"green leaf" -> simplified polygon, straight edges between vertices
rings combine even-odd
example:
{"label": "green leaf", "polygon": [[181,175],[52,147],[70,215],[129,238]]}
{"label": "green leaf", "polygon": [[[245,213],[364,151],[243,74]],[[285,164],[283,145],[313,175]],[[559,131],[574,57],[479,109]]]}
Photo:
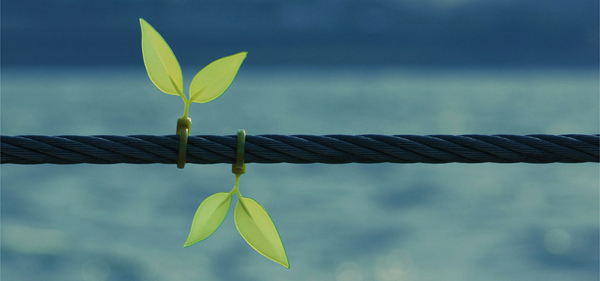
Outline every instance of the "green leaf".
{"label": "green leaf", "polygon": [[212,195],[203,201],[197,210],[193,220],[189,235],[183,247],[187,247],[203,240],[210,236],[221,224],[225,218],[231,202],[232,193],[221,192]]}
{"label": "green leaf", "polygon": [[204,103],[211,101],[217,98],[226,91],[233,81],[241,65],[247,54],[247,52],[241,52],[236,54],[219,59],[211,63],[196,74],[191,83],[190,88],[190,98],[189,103],[193,102]]}
{"label": "green leaf", "polygon": [[289,264],[285,250],[278,232],[267,211],[257,202],[253,199],[248,197],[240,197],[235,210],[235,223],[238,230],[247,243],[264,256],[282,265],[289,269]]}
{"label": "green leaf", "polygon": [[144,63],[149,76],[153,83],[162,91],[168,94],[175,95],[180,95],[185,101],[187,100],[183,93],[183,78],[180,66],[176,58],[171,49],[161,35],[148,23],[144,19],[140,18],[140,22],[142,33],[142,50]]}

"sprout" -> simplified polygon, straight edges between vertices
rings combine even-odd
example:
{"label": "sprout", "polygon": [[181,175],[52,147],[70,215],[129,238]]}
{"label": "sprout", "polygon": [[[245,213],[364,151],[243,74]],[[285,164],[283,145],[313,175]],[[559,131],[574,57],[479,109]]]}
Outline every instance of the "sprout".
{"label": "sprout", "polygon": [[205,103],[216,99],[226,91],[233,81],[244,59],[246,58],[247,52],[242,52],[219,59],[211,63],[196,74],[191,83],[188,98],[183,94],[183,80],[181,68],[176,58],[171,49],[161,35],[148,23],[144,19],[140,18],[140,22],[142,31],[142,50],[144,63],[149,76],[155,86],[165,93],[173,95],[179,95],[183,100],[185,104],[184,114],[181,118],[188,118],[189,107],[192,102]]}
{"label": "sprout", "polygon": [[223,192],[214,194],[203,201],[197,210],[192,222],[190,233],[183,247],[188,247],[209,237],[221,224],[225,218],[230,205],[233,194],[237,194],[238,200],[234,213],[235,225],[239,232],[248,244],[258,252],[264,256],[288,268],[290,267],[286,252],[277,229],[267,211],[255,200],[251,198],[242,196],[239,190],[239,179],[242,174],[236,174],[236,179],[234,188],[228,193]]}
{"label": "sprout", "polygon": [[191,118],[188,117],[189,107],[192,102],[205,103],[214,100],[224,93],[233,81],[241,65],[248,52],[242,52],[219,59],[211,63],[196,74],[191,83],[188,98],[183,92],[183,80],[181,68],[173,52],[161,35],[148,23],[144,19],[140,18],[140,22],[142,33],[142,52],[144,62],[148,75],[157,88],[166,93],[173,95],[178,95],[184,100],[184,113],[182,117],[178,118],[176,130],[176,134],[180,136],[179,156],[177,164],[178,168],[183,169],[186,163],[187,143],[187,139],[191,132]]}

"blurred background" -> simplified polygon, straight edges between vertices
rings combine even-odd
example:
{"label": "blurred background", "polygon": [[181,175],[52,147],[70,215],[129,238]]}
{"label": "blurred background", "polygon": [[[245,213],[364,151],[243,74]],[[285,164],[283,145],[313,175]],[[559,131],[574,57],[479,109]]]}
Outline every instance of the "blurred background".
{"label": "blurred background", "polygon": [[[146,19],[167,40],[183,68],[185,90],[194,74],[213,60],[242,51],[249,52],[232,86],[217,101],[190,106],[194,135],[233,135],[242,127],[249,135],[264,134],[597,134],[600,130],[598,1],[592,0],[419,0],[211,1],[71,0],[4,0],[1,4],[1,134],[6,135],[174,135],[176,120],[184,111],[181,99],[161,93],[149,80],[142,61],[139,17]],[[289,270],[257,254],[236,231],[231,212],[212,237],[188,248],[183,248],[196,207],[211,194],[230,190],[235,180],[229,165],[187,165],[183,171],[169,165],[1,165],[1,278],[7,280],[337,280],[599,280],[599,195],[600,172],[596,163],[581,164],[426,164],[325,165],[251,164],[241,180],[241,193],[257,200],[267,209],[279,230],[290,261]]]}
{"label": "blurred background", "polygon": [[193,0],[147,1],[136,0],[78,1],[61,0],[45,1],[26,0],[20,1],[9,0],[2,3],[2,58],[5,65],[139,65],[140,53],[134,46],[139,45],[139,27],[135,24],[138,17],[144,17],[164,35],[181,61],[193,63],[205,56],[209,58],[243,49],[249,51],[248,64],[301,64],[305,65],[326,64],[479,65],[545,64],[576,65],[598,65],[598,1],[591,0],[553,1],[543,0],[523,1],[501,0],[433,0],[409,1],[387,0],[374,1],[360,0],[343,0],[285,1],[257,0],[197,1]]}

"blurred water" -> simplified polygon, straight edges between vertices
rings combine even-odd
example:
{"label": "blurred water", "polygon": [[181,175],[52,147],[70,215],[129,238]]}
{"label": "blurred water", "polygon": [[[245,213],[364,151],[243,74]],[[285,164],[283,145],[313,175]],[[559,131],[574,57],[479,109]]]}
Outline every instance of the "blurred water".
{"label": "blurred water", "polygon": [[[599,172],[597,164],[483,164],[269,165],[251,164],[241,181],[241,193],[254,198],[268,210],[280,232],[292,267],[288,270],[256,253],[237,233],[231,214],[211,238],[189,248],[183,248],[194,212],[202,200],[213,193],[230,190],[234,181],[229,165],[187,165],[183,171],[167,165],[2,165],[2,277],[6,280],[270,280],[598,280],[599,266]],[[208,104],[192,104],[193,134],[232,135],[241,127],[249,134],[466,134],[599,133],[598,70],[591,69],[466,69],[316,67],[261,68],[243,66],[233,85],[222,97]],[[2,135],[174,134],[176,118],[182,114],[183,104],[179,97],[163,94],[152,85],[142,66],[134,68],[35,68],[4,68],[2,75]],[[184,70],[187,83],[198,68]]]}

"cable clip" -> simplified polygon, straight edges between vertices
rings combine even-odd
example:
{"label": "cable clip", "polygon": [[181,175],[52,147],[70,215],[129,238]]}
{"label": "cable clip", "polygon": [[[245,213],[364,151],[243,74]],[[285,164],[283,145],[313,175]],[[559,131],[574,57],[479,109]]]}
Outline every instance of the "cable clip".
{"label": "cable clip", "polygon": [[179,150],[177,166],[178,168],[183,169],[186,163],[187,145],[188,136],[191,134],[191,128],[192,122],[191,118],[187,117],[180,117],[177,121],[176,135],[179,135]]}
{"label": "cable clip", "polygon": [[232,166],[232,171],[235,175],[235,184],[232,190],[228,192],[219,192],[212,195],[205,199],[200,205],[195,213],[189,235],[183,247],[190,246],[211,236],[222,223],[226,216],[229,210],[233,195],[237,195],[238,201],[235,208],[234,217],[236,228],[247,243],[258,252],[264,256],[280,264],[289,269],[289,262],[280,236],[270,216],[263,206],[253,199],[249,197],[243,197],[240,192],[239,187],[240,176],[246,172],[246,166],[244,162],[245,146],[245,130],[239,129],[237,137],[237,155],[235,163]]}
{"label": "cable clip", "polygon": [[244,163],[245,149],[245,139],[246,135],[245,130],[241,129],[238,130],[237,141],[237,157],[236,161],[237,162],[232,165],[232,173],[236,174],[237,175],[245,174],[246,172],[246,164]]}

